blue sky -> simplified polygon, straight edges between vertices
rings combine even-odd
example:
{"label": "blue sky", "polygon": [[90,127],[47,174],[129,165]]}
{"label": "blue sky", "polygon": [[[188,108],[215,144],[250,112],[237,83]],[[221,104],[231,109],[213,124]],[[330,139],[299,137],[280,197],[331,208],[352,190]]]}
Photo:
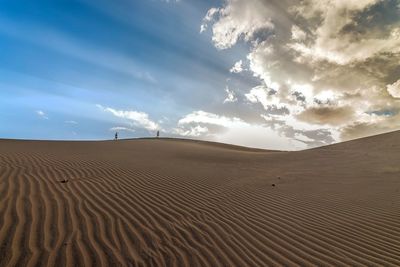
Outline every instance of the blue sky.
{"label": "blue sky", "polygon": [[[325,10],[321,4],[324,0],[308,0],[302,3],[294,1],[233,0],[213,1],[179,0],[108,1],[102,0],[63,1],[59,0],[35,1],[0,1],[0,138],[47,139],[110,139],[116,130],[124,138],[151,136],[159,129],[163,136],[195,138],[266,148],[301,149],[396,129],[393,125],[399,120],[400,72],[395,63],[399,56],[399,3],[395,0],[387,1],[367,0],[360,4],[355,1],[340,5],[327,2]],[[342,19],[343,9],[355,14],[349,22]],[[361,34],[366,41],[362,44],[350,36]],[[361,21],[364,13],[373,18],[368,21]],[[340,48],[340,43],[347,43],[348,50]],[[362,28],[364,24],[371,29],[366,33]],[[329,20],[334,20],[337,25],[333,27]],[[329,73],[337,75],[333,80]]]}
{"label": "blue sky", "polygon": [[[224,88],[225,76],[235,60],[233,53],[219,53],[207,36],[198,33],[202,18],[211,4],[202,1],[168,2],[155,1],[121,1],[117,4],[106,1],[3,1],[0,13],[0,81],[1,121],[0,136],[11,138],[70,139],[81,138],[88,139],[107,138],[112,135],[108,129],[114,122],[112,118],[97,108],[96,104],[122,109],[132,109],[146,112],[155,120],[167,117],[171,120],[175,120],[194,109],[199,108],[202,102],[213,102],[217,98],[222,96],[218,89]],[[46,117],[38,116],[37,110],[44,112]],[[74,125],[62,123],[66,121],[76,121]]]}

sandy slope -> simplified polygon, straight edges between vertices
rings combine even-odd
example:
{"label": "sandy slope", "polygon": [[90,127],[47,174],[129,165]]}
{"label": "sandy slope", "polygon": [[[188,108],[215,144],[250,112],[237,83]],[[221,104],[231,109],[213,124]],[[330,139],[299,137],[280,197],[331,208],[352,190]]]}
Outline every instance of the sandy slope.
{"label": "sandy slope", "polygon": [[[201,142],[162,140],[141,140],[98,142],[61,142],[0,140],[0,266],[224,266],[400,266],[400,131],[388,134],[301,152],[270,152]],[[69,179],[69,183],[59,183],[64,179]]]}

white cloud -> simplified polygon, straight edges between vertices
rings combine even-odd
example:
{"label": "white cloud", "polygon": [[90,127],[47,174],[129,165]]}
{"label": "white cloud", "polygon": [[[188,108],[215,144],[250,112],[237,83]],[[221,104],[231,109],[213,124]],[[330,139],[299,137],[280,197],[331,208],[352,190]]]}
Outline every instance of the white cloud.
{"label": "white cloud", "polygon": [[387,90],[391,96],[393,96],[395,98],[400,98],[400,78],[399,80],[392,84],[388,85],[387,86]]}
{"label": "white cloud", "polygon": [[234,65],[230,70],[231,73],[239,73],[243,71],[243,65],[242,67],[243,63],[242,60],[239,60],[239,61],[234,64]]}
{"label": "white cloud", "polygon": [[73,120],[68,120],[63,123],[70,124],[72,124],[75,125],[79,123]]}
{"label": "white cloud", "polygon": [[300,133],[295,133],[294,138],[300,141],[307,142],[311,142],[314,140]]}
{"label": "white cloud", "polygon": [[217,8],[213,8],[209,9],[206,15],[203,19],[203,23],[201,25],[200,29],[200,33],[204,32],[206,29],[207,31],[208,23],[211,22],[214,18],[217,13],[218,15],[219,9]]}
{"label": "white cloud", "polygon": [[[277,91],[274,89],[269,88],[263,85],[253,87],[250,92],[245,94],[246,99],[251,103],[255,104],[260,103],[263,107],[270,115],[279,116],[283,119],[289,114],[295,114],[303,110],[305,106],[299,106],[295,100],[294,91],[293,89],[279,90]],[[301,92],[299,87],[295,87],[297,91],[295,92]],[[305,89],[310,87],[304,86]],[[307,98],[304,96],[305,102]]]}
{"label": "white cloud", "polygon": [[206,127],[198,125],[190,127],[183,127],[179,128],[179,127],[174,129],[174,133],[175,133],[182,136],[189,137],[199,137],[203,135],[206,135],[209,131],[210,130]]}
{"label": "white cloud", "polygon": [[117,117],[126,119],[132,122],[135,126],[140,127],[146,129],[150,131],[159,130],[161,129],[161,126],[155,122],[149,119],[149,115],[143,112],[135,111],[128,110],[128,111],[121,110],[117,110],[109,107],[104,107],[100,105],[97,105],[98,108],[102,109],[102,110],[110,113]]}
{"label": "white cloud", "polygon": [[400,52],[400,38],[396,35],[394,38],[384,39],[372,39],[364,40],[359,43],[354,43],[349,39],[345,37],[334,39],[333,38],[326,40],[318,39],[314,45],[310,46],[303,43],[294,43],[289,45],[289,47],[298,52],[306,59],[303,60],[312,60],[316,61],[325,60],[341,65],[345,65],[355,61],[363,61],[376,54],[386,52]]}
{"label": "white cloud", "polygon": [[[218,9],[214,8],[209,10],[209,11],[204,19],[205,25],[214,18],[218,16],[218,20],[213,25],[212,29],[213,35],[212,39],[216,47],[220,49],[224,49],[232,47],[240,39],[247,41],[256,41],[256,33],[273,29],[274,26],[270,19],[263,14],[263,12],[268,13],[268,9],[263,5],[262,1],[256,0],[238,1],[240,0],[227,0],[227,4],[225,7]],[[260,12],[252,12],[258,8]],[[202,30],[205,30],[206,26],[202,26]]]}
{"label": "white cloud", "polygon": [[235,125],[223,134],[217,136],[216,141],[241,145],[251,147],[259,147],[267,149],[286,150],[296,150],[305,149],[307,146],[302,142],[292,139],[287,138],[279,134],[275,131],[268,127],[257,125],[248,124],[244,125]]}
{"label": "white cloud", "polygon": [[[259,115],[265,119],[266,123],[279,132],[307,143],[314,143],[338,141],[345,136],[351,136],[342,129],[370,132],[371,125],[381,125],[380,129],[388,129],[387,124],[389,120],[400,125],[400,116],[395,115],[400,111],[400,102],[393,98],[400,98],[400,81],[388,85],[388,81],[399,80],[396,76],[400,54],[399,6],[393,6],[393,1],[369,0],[324,0],[282,1],[278,4],[274,1],[252,0],[226,0],[220,8],[214,8],[205,21],[213,30],[212,40],[218,49],[227,49],[241,41],[247,44],[249,49],[245,57],[249,63],[249,72],[255,77],[259,78],[259,85],[248,89],[248,92],[235,91],[235,98],[248,100],[244,104],[262,107],[265,113]],[[230,70],[234,73],[240,72],[239,63]],[[244,103],[238,100],[237,105]]]}
{"label": "white cloud", "polygon": [[290,37],[294,40],[298,40],[301,41],[305,39],[306,37],[306,33],[300,28],[296,25],[293,25],[291,30],[292,36]]}
{"label": "white cloud", "polygon": [[228,127],[232,126],[234,124],[239,123],[243,123],[243,121],[238,118],[231,118],[203,111],[196,111],[194,112],[189,114],[184,117],[178,121],[178,125],[182,125],[192,123],[203,123],[219,125],[221,126]]}
{"label": "white cloud", "polygon": [[226,86],[225,92],[227,93],[227,97],[225,98],[224,103],[230,103],[237,102],[238,99],[237,98],[234,92],[227,87]]}
{"label": "white cloud", "polygon": [[[272,149],[302,149],[306,147],[304,143],[284,137],[271,130],[270,128],[263,125],[250,124],[238,118],[223,116],[203,111],[195,111],[181,118],[178,123],[179,128],[175,129],[175,133],[185,136],[206,137],[215,141],[253,147],[258,147]],[[218,129],[216,134],[211,131],[211,127],[222,127],[223,130]]]}
{"label": "white cloud", "polygon": [[130,128],[119,126],[117,127],[113,127],[108,130],[113,131],[118,131],[116,132],[120,131],[135,132],[135,130]]}
{"label": "white cloud", "polygon": [[[297,14],[311,20],[318,16],[322,21],[315,29],[316,38],[313,43],[308,44],[301,42],[296,42],[290,45],[291,48],[302,54],[305,58],[316,60],[327,60],[337,64],[343,65],[351,62],[364,60],[378,53],[387,52],[400,52],[400,30],[396,27],[391,30],[387,38],[379,37],[367,36],[355,39],[352,35],[342,33],[343,29],[352,22],[352,17],[345,14],[351,14],[363,10],[377,3],[381,0],[363,0],[341,1],[317,0],[308,0],[295,8]],[[298,41],[303,39],[294,39]]]}
{"label": "white cloud", "polygon": [[37,110],[36,113],[37,115],[43,119],[47,119],[45,120],[49,119],[49,118],[45,112],[41,110]]}
{"label": "white cloud", "polygon": [[270,60],[266,60],[266,57],[273,54],[274,50],[272,46],[267,42],[262,42],[254,47],[251,52],[247,56],[247,58],[250,62],[250,69],[255,77],[258,77],[264,81],[267,86],[273,86],[273,83],[271,79],[271,75],[268,69],[274,66],[278,62]]}

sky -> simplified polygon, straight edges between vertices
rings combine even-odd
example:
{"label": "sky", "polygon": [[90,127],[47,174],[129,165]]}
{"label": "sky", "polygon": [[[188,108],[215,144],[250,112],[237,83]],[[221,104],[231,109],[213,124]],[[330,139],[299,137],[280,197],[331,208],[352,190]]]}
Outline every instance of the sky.
{"label": "sky", "polygon": [[97,140],[112,139],[117,131],[121,138],[152,137],[159,131],[161,136],[200,139],[268,149],[296,150],[309,148],[400,129],[400,0],[222,0],[218,1],[178,0],[121,0],[117,1],[95,0],[3,0],[0,4],[0,138],[68,140]]}

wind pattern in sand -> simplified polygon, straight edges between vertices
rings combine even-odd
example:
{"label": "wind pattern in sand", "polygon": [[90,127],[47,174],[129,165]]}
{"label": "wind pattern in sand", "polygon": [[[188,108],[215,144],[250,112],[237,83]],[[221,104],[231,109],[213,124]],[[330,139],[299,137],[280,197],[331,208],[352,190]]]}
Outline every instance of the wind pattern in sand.
{"label": "wind pattern in sand", "polygon": [[136,140],[112,142],[61,142],[0,140],[0,266],[400,266],[400,134],[398,132],[322,148],[298,152],[282,152],[255,150],[203,142],[163,140]]}

